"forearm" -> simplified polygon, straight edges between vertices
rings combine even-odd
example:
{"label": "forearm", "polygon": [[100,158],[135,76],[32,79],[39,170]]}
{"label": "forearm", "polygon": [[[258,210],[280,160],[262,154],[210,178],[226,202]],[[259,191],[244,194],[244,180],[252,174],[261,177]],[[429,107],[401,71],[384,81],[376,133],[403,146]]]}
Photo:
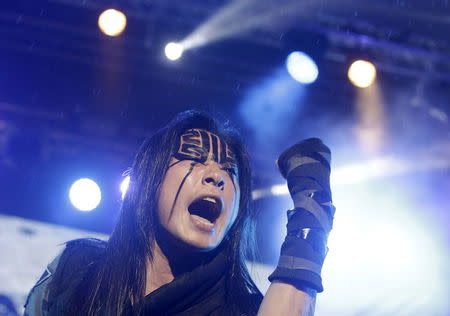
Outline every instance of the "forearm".
{"label": "forearm", "polygon": [[264,297],[259,310],[257,316],[275,316],[279,315],[288,316],[313,316],[315,307],[315,291],[306,289],[303,291],[289,284],[278,282],[272,282]]}
{"label": "forearm", "polygon": [[332,203],[330,184],[330,171],[331,153],[329,149],[320,139],[310,138],[293,145],[282,153],[277,161],[278,168],[286,180],[295,208],[288,211],[287,235],[281,247],[279,262],[275,270],[269,277],[271,284],[262,302],[258,315],[278,315],[313,316],[315,307],[315,293],[323,291],[321,275],[321,268],[327,252],[327,238],[332,226],[335,208]]}

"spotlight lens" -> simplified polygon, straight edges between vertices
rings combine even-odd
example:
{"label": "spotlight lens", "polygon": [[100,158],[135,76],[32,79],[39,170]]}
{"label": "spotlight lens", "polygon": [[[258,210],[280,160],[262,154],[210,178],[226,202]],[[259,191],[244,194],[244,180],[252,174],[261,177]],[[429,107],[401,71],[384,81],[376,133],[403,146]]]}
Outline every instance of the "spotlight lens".
{"label": "spotlight lens", "polygon": [[98,21],[98,25],[101,31],[105,34],[112,37],[120,35],[124,31],[126,24],[126,16],[121,12],[117,10],[113,9],[108,9],[100,14]]}
{"label": "spotlight lens", "polygon": [[166,57],[170,60],[176,60],[180,58],[182,56],[184,49],[182,45],[178,43],[170,42],[172,43],[168,43],[165,47],[165,53]]}
{"label": "spotlight lens", "polygon": [[120,188],[122,195],[122,200],[123,200],[128,189],[130,181],[130,176],[128,176],[124,178],[120,186]]}
{"label": "spotlight lens", "polygon": [[99,186],[92,180],[87,178],[83,178],[78,180],[72,184],[69,192],[69,196],[70,200],[74,207],[81,211],[90,211],[96,208],[99,204],[101,200],[101,192]]}
{"label": "spotlight lens", "polygon": [[288,71],[292,78],[301,83],[306,84],[313,83],[317,79],[318,75],[318,70],[317,66],[314,61],[314,60],[304,53],[300,52],[292,52],[287,58],[286,62],[286,66]]}
{"label": "spotlight lens", "polygon": [[348,76],[350,81],[357,87],[364,88],[368,87],[373,84],[376,78],[376,70],[375,66],[371,63],[367,61],[362,60],[358,60],[353,62],[348,71]]}

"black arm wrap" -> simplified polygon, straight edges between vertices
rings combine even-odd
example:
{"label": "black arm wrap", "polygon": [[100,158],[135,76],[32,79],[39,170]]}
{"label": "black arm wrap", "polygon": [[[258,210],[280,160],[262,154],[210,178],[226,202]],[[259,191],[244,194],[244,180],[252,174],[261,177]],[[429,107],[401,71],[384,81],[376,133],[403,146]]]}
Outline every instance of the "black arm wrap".
{"label": "black arm wrap", "polygon": [[306,286],[319,292],[323,291],[321,275],[321,268],[327,252],[326,244],[328,235],[332,227],[334,212],[329,181],[330,173],[330,150],[318,139],[307,139],[286,150],[279,158],[278,165],[283,176],[287,179],[289,190],[294,202],[295,209],[288,211],[287,235],[281,249],[280,257],[277,268],[268,278],[271,282],[276,280],[293,285],[300,289]]}

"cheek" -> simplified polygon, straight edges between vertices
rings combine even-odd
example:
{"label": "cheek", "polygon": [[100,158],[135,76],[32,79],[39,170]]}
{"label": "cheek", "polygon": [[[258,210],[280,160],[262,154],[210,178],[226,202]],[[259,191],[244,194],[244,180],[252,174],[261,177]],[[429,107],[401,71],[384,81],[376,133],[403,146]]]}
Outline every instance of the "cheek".
{"label": "cheek", "polygon": [[167,183],[166,184],[166,179],[164,179],[163,183],[162,183],[158,198],[157,211],[158,216],[161,223],[162,224],[164,224],[167,220],[170,207],[170,201]]}
{"label": "cheek", "polygon": [[[186,161],[175,165],[168,170],[162,182],[158,198],[158,208],[157,212],[159,217],[162,224],[168,222],[177,193],[183,180],[186,176],[189,171],[190,166],[190,162]],[[188,187],[192,186],[191,182],[191,178],[189,175],[185,180],[183,187]],[[174,159],[170,162],[173,163]]]}
{"label": "cheek", "polygon": [[169,214],[172,206],[177,189],[180,183],[177,179],[177,174],[169,170],[166,174],[163,180],[160,190],[158,198],[158,214],[160,218],[161,223],[164,223],[169,218]]}

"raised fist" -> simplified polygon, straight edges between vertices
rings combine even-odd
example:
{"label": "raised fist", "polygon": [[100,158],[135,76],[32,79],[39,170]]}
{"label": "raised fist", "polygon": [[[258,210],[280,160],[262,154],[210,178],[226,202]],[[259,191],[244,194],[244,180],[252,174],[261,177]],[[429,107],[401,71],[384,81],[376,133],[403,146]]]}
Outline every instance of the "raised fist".
{"label": "raised fist", "polygon": [[280,172],[287,181],[288,186],[295,208],[288,211],[287,235],[282,247],[278,266],[269,278],[270,281],[277,280],[292,284],[298,287],[307,287],[312,288],[319,292],[323,290],[320,273],[327,251],[326,245],[328,234],[331,230],[335,209],[333,205],[330,187],[330,168],[331,154],[329,149],[319,138],[311,138],[302,141],[289,148],[281,154],[277,162]]}

